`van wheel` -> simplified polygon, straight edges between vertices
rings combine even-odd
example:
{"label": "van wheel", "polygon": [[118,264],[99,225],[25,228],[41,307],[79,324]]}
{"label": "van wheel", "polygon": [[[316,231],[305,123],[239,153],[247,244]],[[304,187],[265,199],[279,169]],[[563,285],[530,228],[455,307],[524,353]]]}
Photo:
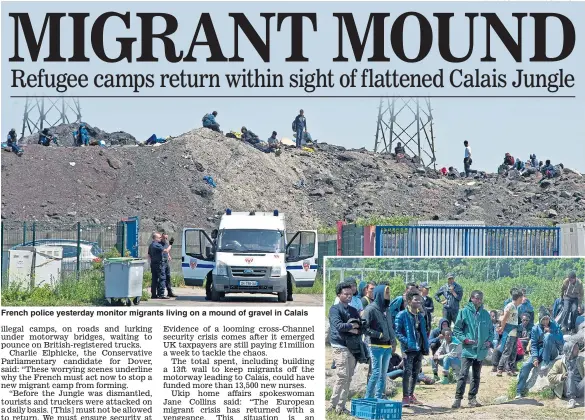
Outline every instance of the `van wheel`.
{"label": "van wheel", "polygon": [[285,303],[287,300],[287,291],[285,290],[286,291],[278,292],[278,302]]}
{"label": "van wheel", "polygon": [[211,300],[214,302],[218,302],[220,299],[220,292],[219,292],[212,287],[211,296]]}

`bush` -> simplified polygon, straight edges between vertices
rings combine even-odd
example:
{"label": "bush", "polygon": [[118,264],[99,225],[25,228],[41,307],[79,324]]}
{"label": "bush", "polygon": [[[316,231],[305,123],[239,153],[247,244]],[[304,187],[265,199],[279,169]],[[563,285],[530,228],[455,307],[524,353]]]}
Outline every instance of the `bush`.
{"label": "bush", "polygon": [[[537,316],[540,305],[550,308],[560,294],[561,286],[568,271],[584,272],[584,260],[575,258],[428,258],[370,258],[342,259],[328,258],[328,267],[345,267],[345,279],[353,277],[361,281],[362,267],[390,270],[420,270],[424,272],[409,274],[409,281],[414,278],[418,282],[426,280],[426,272],[436,271],[440,273],[439,279],[434,273],[428,278],[431,285],[430,295],[434,295],[439,287],[446,283],[445,274],[453,271],[457,277],[456,281],[463,287],[464,292],[462,304],[468,302],[471,292],[476,289],[484,292],[484,305],[486,309],[503,309],[503,303],[509,296],[509,291],[512,287],[525,288]],[[381,271],[365,271],[362,277],[366,281],[373,281],[377,284],[385,281],[391,288],[391,299],[404,293],[404,278],[401,274],[393,278],[392,273],[385,273]],[[338,271],[331,271],[328,275],[329,280],[326,286],[326,302],[329,308],[335,298],[335,286],[339,281],[340,275]],[[435,304],[435,314],[440,312],[441,304]]]}
{"label": "bush", "polygon": [[104,277],[102,272],[94,270],[88,270],[80,273],[78,281],[75,274],[66,277],[60,282],[53,287],[46,285],[30,288],[20,285],[10,285],[6,288],[2,288],[2,304],[6,306],[77,306],[100,305],[104,304]]}

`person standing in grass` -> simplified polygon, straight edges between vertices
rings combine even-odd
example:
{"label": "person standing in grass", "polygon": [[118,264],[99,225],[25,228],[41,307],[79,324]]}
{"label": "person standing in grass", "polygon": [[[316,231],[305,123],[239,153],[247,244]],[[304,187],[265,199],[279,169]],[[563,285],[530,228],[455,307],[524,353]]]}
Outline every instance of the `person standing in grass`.
{"label": "person standing in grass", "polygon": [[401,348],[405,358],[403,382],[403,393],[402,406],[407,407],[412,404],[417,405],[423,404],[415,397],[414,391],[418,376],[420,372],[423,356],[429,354],[429,346],[425,318],[421,309],[422,303],[422,298],[417,289],[412,289],[405,295],[406,305],[406,309],[397,314],[395,321],[395,334],[400,342]]}
{"label": "person standing in grass", "polygon": [[360,316],[357,310],[350,305],[353,295],[353,288],[351,283],[344,282],[336,285],[336,293],[339,299],[339,303],[335,304],[331,307],[329,312],[330,330],[330,341],[333,352],[333,360],[336,366],[336,376],[337,376],[330,401],[330,406],[327,411],[339,414],[350,414],[346,407],[346,403],[349,397],[349,388],[356,367],[357,361],[354,355],[348,347],[348,342],[352,335],[358,335],[360,326],[359,322]]}
{"label": "person standing in grass", "polygon": [[488,353],[488,349],[491,347],[494,335],[494,331],[492,321],[490,315],[483,307],[483,292],[474,289],[471,294],[470,300],[467,304],[459,313],[453,331],[454,337],[462,343],[461,362],[461,366],[457,382],[455,397],[452,408],[456,409],[461,407],[461,401],[465,392],[466,382],[470,368],[472,369],[472,377],[468,397],[469,407],[477,407],[481,405],[477,399],[479,389],[482,364]]}
{"label": "person standing in grass", "polygon": [[448,282],[440,288],[434,296],[437,301],[443,304],[443,317],[449,322],[449,326],[456,321],[459,310],[460,302],[463,297],[463,289],[459,284],[455,282],[455,275],[452,273],[447,274]]}
{"label": "person standing in grass", "polygon": [[515,373],[510,366],[515,362],[517,353],[518,319],[518,307],[522,303],[523,295],[520,290],[514,290],[512,296],[512,301],[505,308],[501,324],[497,332],[502,335],[500,346],[502,354],[498,364],[497,376],[502,376],[504,371],[505,370],[509,376],[514,376]]}
{"label": "person standing in grass", "polygon": [[391,321],[386,312],[390,303],[390,290],[389,286],[383,285],[377,285],[374,290],[374,300],[366,308],[364,312],[364,317],[366,321],[366,328],[365,333],[370,339],[369,349],[371,360],[371,373],[367,385],[365,398],[383,398],[385,394],[386,377],[392,353],[396,340],[395,335]]}

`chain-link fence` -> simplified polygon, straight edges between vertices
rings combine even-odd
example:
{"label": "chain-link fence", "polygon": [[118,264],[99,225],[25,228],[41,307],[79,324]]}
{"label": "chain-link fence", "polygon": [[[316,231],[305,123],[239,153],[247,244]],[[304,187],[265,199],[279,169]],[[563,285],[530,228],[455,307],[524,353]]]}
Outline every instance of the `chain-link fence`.
{"label": "chain-link fence", "polygon": [[10,268],[10,250],[21,249],[27,247],[35,247],[54,246],[62,248],[61,275],[66,276],[78,274],[83,270],[90,269],[97,258],[103,258],[104,253],[110,252],[115,248],[119,254],[125,248],[123,238],[123,224],[104,225],[86,224],[76,223],[57,225],[40,222],[1,222],[2,285],[6,285],[8,278],[8,272]]}
{"label": "chain-link fence", "polygon": [[[55,246],[62,248],[61,276],[78,276],[81,271],[91,269],[96,258],[102,258],[106,255],[114,256],[114,249],[121,255],[126,255],[131,244],[125,243],[128,238],[125,224],[121,222],[114,224],[100,224],[64,223],[59,225],[40,222],[12,222],[2,221],[1,226],[2,278],[2,286],[6,286],[8,281],[10,265],[10,250],[27,247]],[[323,266],[323,257],[337,255],[337,234],[318,234],[319,268]],[[171,271],[175,273],[181,273],[182,253],[182,229],[177,228],[175,232],[167,232],[175,241],[171,253]],[[137,235],[137,257],[146,258],[148,247],[151,242],[151,232],[147,231]],[[293,235],[289,234],[287,240],[291,239]]]}

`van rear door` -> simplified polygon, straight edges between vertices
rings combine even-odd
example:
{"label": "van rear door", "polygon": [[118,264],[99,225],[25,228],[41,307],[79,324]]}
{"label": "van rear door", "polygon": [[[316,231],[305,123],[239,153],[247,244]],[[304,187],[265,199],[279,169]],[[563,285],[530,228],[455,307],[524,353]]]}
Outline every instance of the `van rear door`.
{"label": "van rear door", "polygon": [[293,281],[297,287],[312,287],[316,277],[318,267],[317,263],[318,257],[318,246],[317,231],[297,231],[287,245],[286,254],[286,263],[287,271],[291,274]]}
{"label": "van rear door", "polygon": [[195,228],[186,228],[183,230],[182,245],[182,270],[185,284],[189,286],[202,286],[205,279],[209,272],[215,267],[214,254],[214,246],[213,242],[209,236],[203,229]]}

